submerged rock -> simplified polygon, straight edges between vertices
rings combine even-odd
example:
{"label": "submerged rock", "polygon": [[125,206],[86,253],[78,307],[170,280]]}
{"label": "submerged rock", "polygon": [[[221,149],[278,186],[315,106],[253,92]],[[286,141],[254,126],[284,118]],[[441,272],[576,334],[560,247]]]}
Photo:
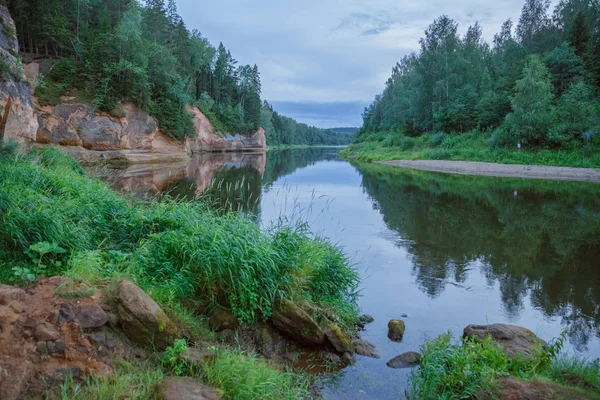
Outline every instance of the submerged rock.
{"label": "submerged rock", "polygon": [[375,346],[371,343],[365,340],[358,340],[358,339],[353,342],[355,351],[356,354],[367,357],[379,359],[380,357]]}
{"label": "submerged rock", "polygon": [[410,368],[416,366],[420,363],[421,357],[420,353],[414,352],[406,352],[388,361],[386,365],[391,368],[397,369]]}
{"label": "submerged rock", "polygon": [[168,377],[160,382],[156,388],[158,399],[163,400],[220,400],[222,396],[221,393],[205,385],[197,379],[184,377]]}
{"label": "submerged rock", "polygon": [[402,341],[405,331],[405,325],[404,321],[400,320],[391,320],[388,324],[388,338],[393,341],[399,342]]}
{"label": "submerged rock", "polygon": [[154,300],[133,283],[124,279],[117,286],[117,294],[116,296],[118,313],[123,332],[133,341],[140,344],[149,345],[153,345],[160,349],[167,347],[177,335],[177,328]]}
{"label": "submerged rock", "polygon": [[490,336],[497,343],[503,347],[505,353],[511,358],[518,354],[526,357],[530,357],[534,356],[536,350],[547,345],[547,343],[538,337],[530,330],[519,326],[504,324],[494,324],[492,325],[470,325],[465,328],[463,337],[481,341]]}
{"label": "submerged rock", "polygon": [[271,318],[274,326],[286,336],[291,338],[302,344],[310,346],[319,346],[325,344],[325,334],[321,328],[309,313],[298,305],[287,299],[283,299],[276,303],[273,309],[273,313]]}
{"label": "submerged rock", "polygon": [[209,327],[213,330],[218,332],[229,329],[233,329],[237,328],[239,324],[238,320],[235,316],[230,310],[218,306],[214,308],[214,309],[210,315],[209,320]]}

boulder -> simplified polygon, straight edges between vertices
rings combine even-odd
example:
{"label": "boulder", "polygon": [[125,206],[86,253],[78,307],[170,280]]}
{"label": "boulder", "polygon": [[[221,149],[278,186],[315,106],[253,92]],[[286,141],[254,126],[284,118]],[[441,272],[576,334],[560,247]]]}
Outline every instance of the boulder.
{"label": "boulder", "polygon": [[168,377],[160,382],[157,386],[156,390],[158,399],[163,400],[220,400],[223,394],[205,385],[197,379],[184,377]]}
{"label": "boulder", "polygon": [[404,335],[405,329],[405,325],[404,321],[400,320],[391,320],[388,324],[388,338],[393,341],[399,342],[402,341]]}
{"label": "boulder", "polygon": [[365,340],[354,340],[353,344],[354,346],[354,352],[359,355],[367,357],[379,359],[380,357],[375,346],[371,343]]}
{"label": "boulder", "polygon": [[511,358],[518,354],[525,357],[529,357],[533,356],[536,350],[547,345],[546,342],[539,338],[531,331],[525,328],[517,326],[505,324],[495,324],[491,325],[470,325],[465,328],[463,337],[467,338],[471,338],[478,341],[484,340],[487,336],[491,336],[494,341],[503,347],[506,354]]}
{"label": "boulder", "polygon": [[25,291],[21,289],[14,287],[6,285],[0,284],[0,305],[9,305],[13,301],[25,301],[27,295]]}
{"label": "boulder", "polygon": [[418,365],[421,359],[421,355],[416,352],[406,352],[388,361],[386,364],[388,367],[396,369],[411,368]]}
{"label": "boulder", "polygon": [[217,306],[212,312],[209,318],[209,327],[213,330],[219,332],[228,329],[233,329],[237,328],[239,324],[238,320],[235,316],[231,311],[221,307]]}
{"label": "boulder", "polygon": [[90,329],[99,328],[105,325],[109,320],[107,313],[99,306],[95,302],[90,304],[85,304],[78,307],[76,311],[76,317],[80,324],[82,329]]}
{"label": "boulder", "polygon": [[26,387],[29,380],[34,372],[32,364],[28,361],[22,359],[18,359],[5,356],[0,356],[0,399],[5,400],[16,400],[21,398],[21,394]]}
{"label": "boulder", "polygon": [[327,339],[338,353],[343,354],[347,352],[352,354],[354,351],[354,346],[351,337],[342,331],[340,327],[334,323],[328,320],[326,320],[321,326],[322,330],[324,333]]}
{"label": "boulder", "polygon": [[51,324],[47,322],[42,322],[36,326],[35,331],[35,337],[40,341],[54,341],[60,339],[60,332]]}
{"label": "boulder", "polygon": [[359,322],[365,325],[369,324],[374,322],[374,318],[371,316],[367,314],[366,314],[359,316]]}
{"label": "boulder", "polygon": [[298,305],[287,299],[283,299],[275,304],[273,309],[273,313],[271,318],[274,326],[286,336],[295,340],[302,344],[309,346],[322,346],[325,342],[325,334],[321,328],[311,316],[311,315]]}
{"label": "boulder", "polygon": [[133,341],[139,344],[146,345],[153,345],[160,349],[166,348],[173,340],[177,335],[177,328],[154,300],[133,283],[124,279],[117,286],[116,297],[117,307],[120,323],[126,336]]}
{"label": "boulder", "polygon": [[210,364],[214,362],[216,357],[214,353],[207,351],[202,350],[198,348],[191,347],[187,349],[180,355],[181,359],[194,366],[201,367],[206,364]]}

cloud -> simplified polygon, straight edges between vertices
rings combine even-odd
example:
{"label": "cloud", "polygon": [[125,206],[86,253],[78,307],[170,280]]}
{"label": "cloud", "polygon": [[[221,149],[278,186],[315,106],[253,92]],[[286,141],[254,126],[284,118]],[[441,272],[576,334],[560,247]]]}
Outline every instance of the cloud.
{"label": "cloud", "polygon": [[323,103],[311,102],[276,101],[271,104],[276,111],[304,123],[325,128],[348,127],[357,127],[362,124],[361,115],[367,103],[365,102],[327,102]]}
{"label": "cloud", "polygon": [[376,35],[384,32],[390,29],[390,27],[396,22],[391,19],[389,14],[384,11],[381,11],[376,14],[356,13],[351,13],[342,20],[338,26],[332,30],[335,31],[348,29],[358,31],[362,36]]}

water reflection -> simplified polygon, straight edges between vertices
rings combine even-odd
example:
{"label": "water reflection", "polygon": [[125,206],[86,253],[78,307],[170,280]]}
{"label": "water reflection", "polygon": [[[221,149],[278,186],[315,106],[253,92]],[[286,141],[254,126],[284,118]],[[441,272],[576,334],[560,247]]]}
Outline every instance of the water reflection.
{"label": "water reflection", "polygon": [[498,282],[505,311],[510,319],[517,320],[527,298],[548,316],[560,316],[564,326],[569,326],[571,342],[578,350],[584,351],[591,335],[597,335],[600,325],[600,186],[578,183],[471,177],[435,174],[376,166],[360,167],[363,187],[372,200],[375,208],[380,210],[386,224],[400,235],[399,245],[405,247],[412,259],[412,272],[420,288],[432,298],[441,296],[449,284],[464,287],[472,270],[476,268],[483,272],[490,287]]}

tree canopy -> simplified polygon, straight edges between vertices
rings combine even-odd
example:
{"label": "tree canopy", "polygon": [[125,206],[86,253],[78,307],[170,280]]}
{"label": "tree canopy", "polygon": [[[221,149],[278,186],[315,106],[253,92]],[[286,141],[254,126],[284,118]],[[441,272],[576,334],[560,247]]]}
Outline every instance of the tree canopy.
{"label": "tree canopy", "polygon": [[[402,58],[394,67],[383,91],[363,113],[363,125],[356,140],[365,141],[378,132],[398,132],[407,136],[417,136],[429,132],[461,133],[473,130],[493,132],[497,143],[506,145],[518,143],[529,146],[564,146],[600,134],[600,19],[600,0],[560,0],[552,14],[549,0],[526,0],[516,28],[510,20],[505,22],[490,45],[483,40],[481,26],[477,23],[467,28],[464,34],[460,36],[458,23],[445,15],[438,18],[429,26],[420,42],[420,50]],[[578,99],[580,108],[591,114],[577,121],[566,117],[566,108],[573,110],[574,99]]]}
{"label": "tree canopy", "polygon": [[[215,47],[198,30],[189,31],[179,13],[174,0],[146,0],[143,4],[135,0],[7,0],[8,6],[15,22],[21,51],[36,56],[59,60],[44,72],[44,80],[36,92],[41,104],[57,104],[63,94],[74,93],[95,104],[102,111],[110,112],[117,116],[122,113],[121,102],[131,101],[154,116],[163,130],[175,139],[195,134],[192,118],[187,111],[187,105],[195,105],[208,116],[219,131],[252,134],[263,124],[269,125],[270,121],[265,121],[261,95],[262,87],[258,65],[240,65],[223,43]],[[280,129],[278,133],[284,137],[274,144],[296,141],[293,130]],[[324,143],[322,138],[309,143]],[[272,125],[278,125],[281,121],[273,120]]]}

